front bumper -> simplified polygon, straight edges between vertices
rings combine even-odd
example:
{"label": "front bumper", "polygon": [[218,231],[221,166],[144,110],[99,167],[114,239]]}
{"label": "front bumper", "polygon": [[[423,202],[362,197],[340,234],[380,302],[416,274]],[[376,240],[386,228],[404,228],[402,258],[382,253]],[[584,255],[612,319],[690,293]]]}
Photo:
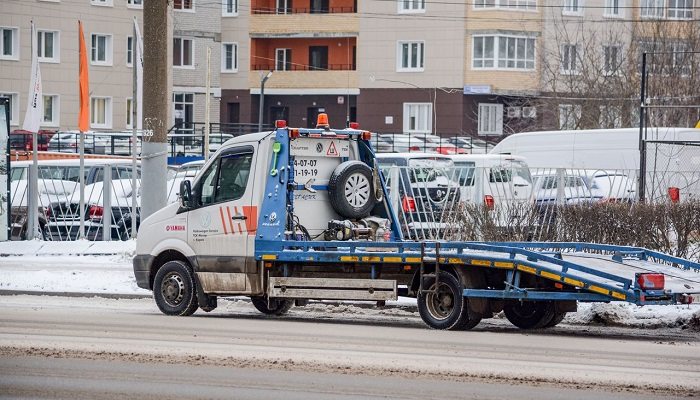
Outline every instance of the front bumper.
{"label": "front bumper", "polygon": [[150,273],[151,268],[153,261],[155,257],[151,255],[136,255],[133,260],[133,265],[134,273],[138,287],[146,289],[151,290]]}

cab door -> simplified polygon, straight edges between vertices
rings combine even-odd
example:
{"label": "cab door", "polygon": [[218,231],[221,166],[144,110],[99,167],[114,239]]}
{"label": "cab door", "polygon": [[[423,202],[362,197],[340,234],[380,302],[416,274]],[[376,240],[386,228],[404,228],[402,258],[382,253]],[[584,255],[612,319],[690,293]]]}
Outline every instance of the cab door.
{"label": "cab door", "polygon": [[252,204],[255,179],[255,163],[256,155],[252,146],[238,146],[223,151],[207,168],[194,186],[193,191],[195,207],[188,212],[188,241],[195,253],[194,268],[206,292],[229,293],[244,293],[250,291],[250,283],[247,274],[256,273],[255,264],[252,259],[255,233],[257,226],[257,207]]}

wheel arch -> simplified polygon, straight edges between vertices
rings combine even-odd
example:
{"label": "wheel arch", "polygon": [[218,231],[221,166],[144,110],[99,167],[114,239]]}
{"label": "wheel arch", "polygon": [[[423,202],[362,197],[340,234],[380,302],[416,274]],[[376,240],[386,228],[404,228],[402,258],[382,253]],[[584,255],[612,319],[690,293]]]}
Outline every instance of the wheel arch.
{"label": "wheel arch", "polygon": [[178,250],[172,249],[166,249],[158,254],[153,260],[150,267],[149,276],[149,285],[152,290],[153,288],[154,280],[157,272],[164,264],[170,261],[181,261],[191,268],[193,267],[190,262],[186,256]]}

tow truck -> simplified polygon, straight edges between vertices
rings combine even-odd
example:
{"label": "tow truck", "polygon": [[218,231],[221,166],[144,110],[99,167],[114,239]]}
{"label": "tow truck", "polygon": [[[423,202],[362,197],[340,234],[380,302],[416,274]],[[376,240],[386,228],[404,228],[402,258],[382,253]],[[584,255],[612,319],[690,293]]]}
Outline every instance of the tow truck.
{"label": "tow truck", "polygon": [[205,313],[216,308],[219,296],[250,296],[253,305],[263,314],[282,315],[295,305],[303,306],[310,300],[354,300],[384,303],[401,295],[416,297],[420,317],[433,329],[468,330],[502,310],[509,321],[521,329],[549,328],[561,322],[567,312],[576,311],[578,302],[626,302],[639,305],[692,303],[700,288],[700,263],[641,248],[587,243],[512,242],[498,243],[430,241],[414,241],[404,238],[397,214],[387,197],[387,190],[370,144],[371,134],[353,123],[346,129],[330,129],[326,114],[320,114],[316,129],[289,128],[284,120],[276,121],[274,131],[243,135],[227,141],[206,164],[192,182],[182,181],[179,204],[172,204],[151,215],[140,226],[133,266],[138,286],[153,291],[155,302],[164,315],[188,316],[201,308]]}

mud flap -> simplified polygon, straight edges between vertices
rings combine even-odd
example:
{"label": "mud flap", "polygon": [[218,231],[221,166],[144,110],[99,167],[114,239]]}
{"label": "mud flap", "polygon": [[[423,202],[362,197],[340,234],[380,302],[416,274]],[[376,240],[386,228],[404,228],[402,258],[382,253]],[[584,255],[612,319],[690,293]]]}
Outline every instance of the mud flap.
{"label": "mud flap", "polygon": [[210,312],[214,310],[217,306],[217,296],[211,295],[206,294],[203,290],[202,285],[197,274],[194,274],[194,278],[196,283],[196,292],[198,303],[201,309],[206,312]]}
{"label": "mud flap", "polygon": [[[486,288],[486,278],[483,273],[483,271],[473,269],[467,270],[463,268],[456,268],[455,270],[464,288]],[[473,298],[469,297],[467,302],[469,315],[470,318],[491,318],[492,316],[491,306],[489,300],[485,298]]]}

